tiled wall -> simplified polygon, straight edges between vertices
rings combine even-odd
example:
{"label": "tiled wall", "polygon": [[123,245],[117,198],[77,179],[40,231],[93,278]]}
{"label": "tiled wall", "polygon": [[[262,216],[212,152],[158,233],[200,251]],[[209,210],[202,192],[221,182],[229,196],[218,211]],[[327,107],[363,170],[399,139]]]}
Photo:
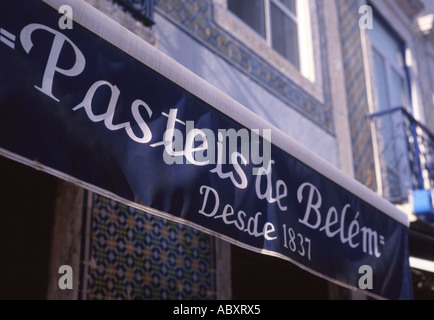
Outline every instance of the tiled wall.
{"label": "tiled wall", "polygon": [[184,300],[195,299],[215,299],[214,242],[212,237],[188,227],[159,218],[98,195],[92,194],[86,215],[89,233],[84,238],[84,262],[80,290],[82,299],[96,300],[105,299],[157,299],[161,300],[170,299],[180,299]]}
{"label": "tiled wall", "polygon": [[[307,93],[289,78],[277,70],[270,64],[225,31],[213,21],[212,0],[197,1],[191,0],[156,0],[156,7],[159,13],[211,50],[224,58],[234,66],[262,85],[292,108],[296,110],[328,132],[334,135],[334,125],[332,117],[332,109],[330,83],[334,78],[329,73],[328,63],[327,40],[325,33],[325,27],[327,19],[324,14],[324,6],[328,4],[322,0],[317,0],[317,11],[318,19],[322,70],[321,71],[325,102],[321,103]],[[358,11],[360,5],[365,4],[364,0],[336,0],[338,10],[344,67],[348,110],[351,134],[352,148],[355,170],[355,178],[372,189],[376,191],[375,166],[370,127],[367,115],[369,111],[363,61],[362,45],[358,23],[359,19]]]}
{"label": "tiled wall", "polygon": [[369,112],[368,99],[363,59],[363,54],[359,23],[359,7],[366,2],[362,0],[336,0],[340,24],[340,29],[343,61],[344,67],[347,102],[351,137],[355,176],[356,179],[375,191],[377,187],[375,176],[375,168],[372,138],[369,120],[367,116]]}
{"label": "tiled wall", "polygon": [[[289,106],[302,114],[330,134],[334,136],[334,127],[330,91],[330,78],[328,68],[327,41],[324,32],[320,32],[321,60],[322,67],[321,74],[323,78],[324,92],[324,102],[319,101],[310,95],[301,87],[295,83],[291,79],[268,62],[218,25],[213,18],[213,5],[212,0],[156,0],[155,6],[158,13],[162,15],[210,50],[223,58],[236,68],[247,75]],[[325,19],[323,5],[323,0],[317,0],[319,30],[324,30]]]}

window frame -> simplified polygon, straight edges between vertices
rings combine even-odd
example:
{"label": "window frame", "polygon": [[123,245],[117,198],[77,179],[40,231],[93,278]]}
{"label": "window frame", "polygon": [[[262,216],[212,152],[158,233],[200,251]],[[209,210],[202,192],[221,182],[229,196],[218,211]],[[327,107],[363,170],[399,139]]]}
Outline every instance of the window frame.
{"label": "window frame", "polygon": [[289,58],[281,54],[284,58],[291,62],[297,69],[301,70],[300,57],[301,57],[300,46],[300,28],[298,20],[298,9],[300,5],[298,0],[294,0],[295,2],[295,13],[292,12],[287,6],[283,4],[278,0],[264,0],[265,4],[265,20],[266,24],[265,28],[266,34],[267,39],[266,40],[268,45],[276,51],[277,51],[273,44],[272,9],[271,10],[272,4],[279,10],[288,18],[294,23],[297,31],[297,37],[296,41],[297,51],[296,64],[292,62]]}
{"label": "window frame", "polygon": [[230,34],[246,47],[263,59],[299,86],[318,101],[322,103],[325,101],[323,83],[321,53],[319,26],[316,0],[298,0],[296,5],[298,24],[298,33],[308,34],[309,36],[299,37],[298,48],[299,52],[300,68],[298,68],[272,48],[263,37],[228,8],[228,0],[212,0],[213,4],[213,18],[215,23],[224,30]]}
{"label": "window frame", "polygon": [[[274,5],[277,9],[281,11],[285,17],[289,18],[296,25],[297,31],[297,53],[298,51],[297,60],[298,64],[297,65],[291,62],[290,59],[279,53],[284,58],[292,63],[295,67],[299,69],[301,68],[299,59],[301,55],[299,42],[300,36],[298,17],[299,0],[295,0],[295,6],[296,12],[294,13],[285,5],[278,0],[260,0],[264,2],[263,3],[264,13],[263,11],[264,19],[264,26],[265,30],[264,39],[267,45],[274,50],[278,52],[273,45],[273,36],[272,17],[272,13],[271,6]],[[260,37],[262,38],[264,37],[245,21],[235,13],[228,8],[228,11],[254,32]]]}

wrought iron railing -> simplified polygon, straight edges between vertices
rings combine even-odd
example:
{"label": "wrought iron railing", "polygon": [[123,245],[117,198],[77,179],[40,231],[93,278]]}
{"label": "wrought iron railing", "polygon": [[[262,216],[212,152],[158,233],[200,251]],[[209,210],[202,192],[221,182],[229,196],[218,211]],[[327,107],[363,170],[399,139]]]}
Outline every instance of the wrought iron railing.
{"label": "wrought iron railing", "polygon": [[421,189],[434,190],[434,135],[431,130],[417,120],[403,107],[396,107],[389,109],[380,111],[373,114],[369,115],[375,126],[377,148],[381,174],[381,186],[383,197],[395,203],[401,203],[408,200],[409,191]]}
{"label": "wrought iron railing", "polygon": [[137,20],[141,21],[144,25],[148,26],[152,26],[154,24],[154,20],[153,16],[154,12],[154,0],[112,0],[119,4],[132,14]]}

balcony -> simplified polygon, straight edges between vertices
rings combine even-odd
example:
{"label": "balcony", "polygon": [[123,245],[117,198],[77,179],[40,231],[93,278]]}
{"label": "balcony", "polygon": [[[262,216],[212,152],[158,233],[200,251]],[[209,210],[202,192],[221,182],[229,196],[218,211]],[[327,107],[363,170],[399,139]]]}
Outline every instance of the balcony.
{"label": "balcony", "polygon": [[403,107],[397,107],[373,113],[369,116],[375,128],[375,140],[379,161],[378,161],[381,174],[379,190],[383,197],[395,204],[400,204],[407,203],[412,192],[418,190],[434,190],[434,135],[428,128],[418,121]]}
{"label": "balcony", "polygon": [[136,20],[141,21],[144,25],[149,27],[154,24],[153,18],[154,10],[154,0],[113,0],[117,3],[123,7],[127,11],[131,13]]}

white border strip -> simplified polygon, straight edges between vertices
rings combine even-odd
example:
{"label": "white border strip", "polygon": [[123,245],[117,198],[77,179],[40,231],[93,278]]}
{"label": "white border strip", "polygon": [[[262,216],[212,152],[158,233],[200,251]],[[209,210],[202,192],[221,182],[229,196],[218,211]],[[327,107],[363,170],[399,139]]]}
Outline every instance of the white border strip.
{"label": "white border strip", "polygon": [[413,257],[411,257],[409,258],[410,262],[410,267],[413,268],[420,270],[428,271],[429,272],[434,273],[434,261],[427,260],[419,258]]}
{"label": "white border strip", "polygon": [[[34,168],[52,175],[64,180],[75,184],[90,191],[139,210],[173,222],[183,224],[240,247],[257,253],[275,257],[291,262],[300,268],[314,275],[353,291],[358,291],[367,296],[380,300],[388,300],[383,297],[339,281],[329,277],[309,268],[302,264],[282,254],[272,251],[264,249],[260,249],[243,243],[230,237],[221,234],[192,222],[168,213],[143,205],[131,201],[121,197],[113,193],[80,180],[57,170],[47,167],[36,161],[32,161],[24,157],[0,148],[0,154],[12,160]],[[83,295],[86,294],[87,286],[83,285]],[[89,248],[86,244],[85,253],[87,256]],[[87,220],[87,227],[86,232],[89,231],[90,225]],[[88,274],[85,269],[84,275]],[[91,196],[89,193],[88,201]],[[90,206],[90,202],[86,205]]]}
{"label": "white border strip", "polygon": [[374,192],[315,154],[281,131],[219,90],[154,47],[87,3],[81,0],[41,0],[57,10],[62,5],[69,5],[73,8],[74,16],[74,21],[122,50],[134,58],[186,90],[247,128],[272,129],[272,143],[312,168],[325,177],[329,179],[402,224],[409,227],[409,221],[407,215]]}

